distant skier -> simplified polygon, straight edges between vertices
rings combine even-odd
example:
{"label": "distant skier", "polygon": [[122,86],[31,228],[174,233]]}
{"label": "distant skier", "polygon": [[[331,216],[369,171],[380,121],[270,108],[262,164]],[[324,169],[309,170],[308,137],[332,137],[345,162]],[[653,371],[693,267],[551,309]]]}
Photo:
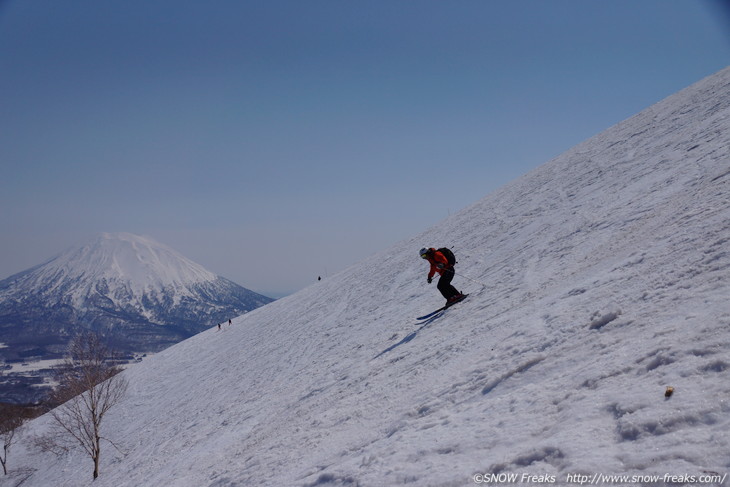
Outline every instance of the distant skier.
{"label": "distant skier", "polygon": [[454,269],[455,259],[452,252],[446,248],[439,249],[431,248],[422,248],[419,253],[421,257],[429,262],[430,266],[427,281],[430,284],[435,273],[438,272],[441,276],[437,285],[438,289],[447,301],[446,306],[449,306],[466,297],[454,287],[451,282],[455,274]]}
{"label": "distant skier", "polygon": [[233,325],[232,324],[232,322],[230,318],[228,321],[229,326]]}

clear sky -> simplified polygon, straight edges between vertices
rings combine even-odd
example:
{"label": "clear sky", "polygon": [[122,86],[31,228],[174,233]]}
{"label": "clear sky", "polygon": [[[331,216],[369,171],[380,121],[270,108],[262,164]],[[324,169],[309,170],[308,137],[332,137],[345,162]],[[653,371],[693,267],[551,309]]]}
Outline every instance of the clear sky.
{"label": "clear sky", "polygon": [[0,0],[0,279],[37,264],[99,232],[124,231],[151,236],[211,270],[256,291],[276,296],[292,292],[419,232],[595,134],[730,64],[730,26],[723,0],[258,0],[123,0]]}

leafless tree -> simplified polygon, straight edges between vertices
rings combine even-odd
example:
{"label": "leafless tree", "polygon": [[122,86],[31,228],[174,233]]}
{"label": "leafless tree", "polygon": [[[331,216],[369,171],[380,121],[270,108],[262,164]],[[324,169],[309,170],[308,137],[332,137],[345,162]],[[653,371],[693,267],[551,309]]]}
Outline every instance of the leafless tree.
{"label": "leafless tree", "polygon": [[[2,450],[0,453],[0,463],[2,466],[4,475],[8,475],[8,458],[11,447],[16,443],[22,433],[25,422],[34,416],[34,409],[22,406],[4,403],[0,403],[0,443],[2,443]],[[4,361],[0,360],[0,378],[4,373],[5,365]]]}
{"label": "leafless tree", "polygon": [[49,450],[62,451],[67,443],[80,445],[94,462],[93,478],[98,478],[101,452],[101,440],[105,440],[116,447],[112,441],[102,436],[101,429],[103,420],[107,412],[122,399],[127,389],[127,382],[123,375],[119,375],[121,368],[114,363],[114,354],[101,340],[97,334],[86,332],[76,337],[71,343],[68,356],[57,369],[57,378],[59,385],[54,391],[51,398],[54,403],[60,405],[49,413],[55,419]]}
{"label": "leafless tree", "polygon": [[17,439],[24,423],[24,419],[18,416],[14,416],[9,414],[3,414],[3,416],[0,420],[0,441],[2,441],[3,447],[2,453],[0,453],[0,464],[2,464],[4,475],[8,474],[7,464],[9,451]]}

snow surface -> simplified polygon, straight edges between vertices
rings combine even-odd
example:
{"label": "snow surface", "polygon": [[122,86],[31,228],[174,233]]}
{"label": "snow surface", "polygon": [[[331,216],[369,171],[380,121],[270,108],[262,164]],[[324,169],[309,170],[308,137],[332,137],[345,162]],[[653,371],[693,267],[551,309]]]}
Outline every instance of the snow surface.
{"label": "snow surface", "polygon": [[[29,437],[47,430],[49,418],[40,417],[10,455],[10,485],[119,487],[124,486],[466,486],[485,479],[479,475],[533,474],[562,485],[580,480],[574,475],[727,475],[730,470],[730,159],[730,67],[588,140],[437,225],[307,289],[235,319],[232,326],[201,333],[128,369],[129,395],[107,416],[103,434],[119,444],[123,454],[105,445],[99,478],[92,483],[92,461],[76,451],[60,458],[31,451]],[[418,324],[414,318],[443,304],[435,286],[426,284],[427,267],[417,254],[420,247],[452,245],[459,261],[455,285],[471,296],[434,320]],[[681,485],[670,480],[644,481],[644,485]],[[676,388],[670,399],[663,396],[667,385]],[[628,485],[631,481],[606,481],[609,485]]]}

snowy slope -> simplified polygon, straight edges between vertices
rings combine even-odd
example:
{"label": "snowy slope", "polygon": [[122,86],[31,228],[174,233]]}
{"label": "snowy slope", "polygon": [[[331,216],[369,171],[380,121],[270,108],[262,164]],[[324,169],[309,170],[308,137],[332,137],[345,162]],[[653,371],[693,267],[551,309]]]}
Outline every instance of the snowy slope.
{"label": "snowy slope", "polygon": [[[107,445],[96,487],[141,486],[468,486],[490,474],[535,474],[561,485],[577,480],[573,475],[724,475],[730,472],[730,276],[730,69],[726,69],[591,139],[432,228],[307,289],[238,318],[230,328],[205,332],[170,348],[126,372],[131,385],[126,400],[109,414],[105,435],[122,444],[123,455]],[[27,441],[12,453],[13,468],[34,470],[22,486],[91,486],[91,461],[76,452],[59,459],[29,451]],[[472,296],[435,320],[420,325],[413,318],[442,304],[435,287],[426,283],[427,266],[418,257],[419,247],[453,245],[459,262],[455,285]],[[33,422],[32,433],[41,434],[48,425],[45,417]],[[668,385],[676,388],[672,398],[663,397]],[[646,485],[679,485],[661,480]]]}

